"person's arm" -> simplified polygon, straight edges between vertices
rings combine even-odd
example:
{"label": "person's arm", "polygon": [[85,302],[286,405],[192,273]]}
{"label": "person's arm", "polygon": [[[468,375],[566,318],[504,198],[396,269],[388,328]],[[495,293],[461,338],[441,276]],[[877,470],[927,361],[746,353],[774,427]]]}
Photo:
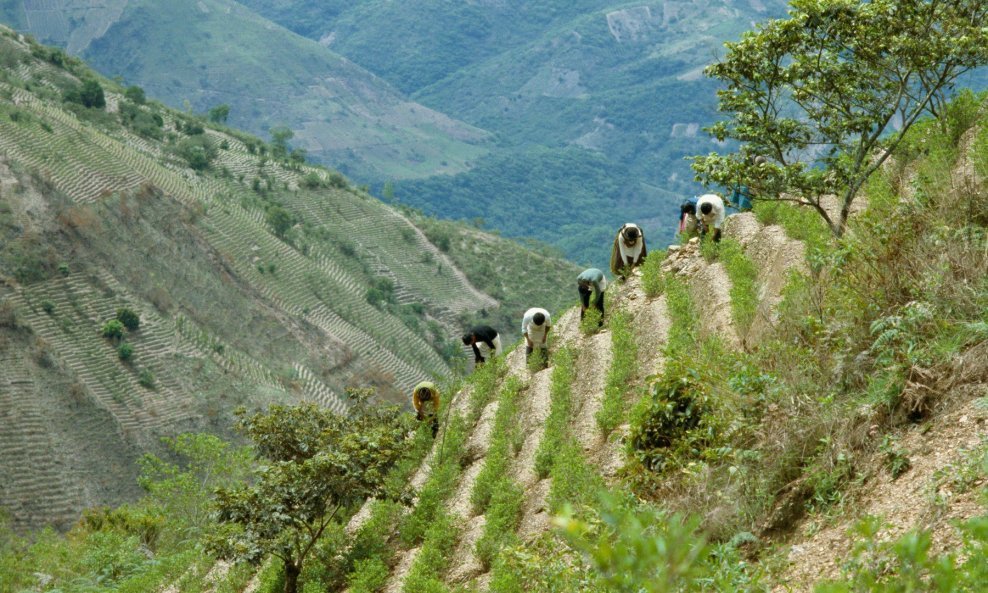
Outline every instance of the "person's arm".
{"label": "person's arm", "polygon": [[547,342],[547,338],[550,331],[552,327],[547,319],[544,334],[543,332],[542,344],[545,344]]}

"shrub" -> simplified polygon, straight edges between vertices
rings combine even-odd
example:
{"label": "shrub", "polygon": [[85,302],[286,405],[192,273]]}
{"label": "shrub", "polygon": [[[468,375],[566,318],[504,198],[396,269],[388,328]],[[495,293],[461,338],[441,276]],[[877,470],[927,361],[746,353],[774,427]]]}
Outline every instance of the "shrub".
{"label": "shrub", "polygon": [[120,321],[129,331],[134,331],[138,329],[140,325],[140,315],[128,307],[122,307],[117,309],[116,315],[116,319]]}
{"label": "shrub", "polygon": [[349,184],[347,180],[341,173],[337,172],[330,172],[328,179],[328,186],[339,189],[345,189],[349,187]]}
{"label": "shrub", "polygon": [[142,369],[139,374],[138,383],[142,386],[148,389],[154,389],[155,385],[155,380],[152,372],[148,369]]}
{"label": "shrub", "polygon": [[323,187],[325,184],[317,172],[311,172],[304,176],[300,183],[303,188],[314,190]]}
{"label": "shrub", "polygon": [[102,109],[106,105],[104,92],[99,82],[93,79],[88,79],[83,81],[80,86],[73,87],[65,91],[63,97],[64,101],[83,105],[84,107]]}
{"label": "shrub", "polygon": [[205,170],[209,168],[212,161],[216,156],[217,151],[210,140],[205,135],[182,139],[178,144],[175,150],[177,154],[187,162],[190,168],[199,171]]}
{"label": "shrub", "polygon": [[295,217],[288,211],[280,206],[273,206],[268,209],[265,217],[267,224],[271,227],[274,234],[280,238],[284,238],[287,233],[296,222]]}
{"label": "shrub", "polygon": [[41,307],[43,311],[49,315],[53,313],[55,306],[51,300],[46,299],[41,302]]}
{"label": "shrub", "polygon": [[101,336],[112,339],[121,339],[123,336],[125,327],[121,321],[115,319],[105,322],[101,329]]}
{"label": "shrub", "polygon": [[[631,414],[630,429],[627,441],[628,453],[645,467],[653,471],[662,471],[668,463],[671,449],[675,448],[682,440],[703,442],[706,436],[701,429],[710,410],[710,395],[707,387],[696,372],[677,361],[671,361],[662,377],[651,385],[650,392],[637,403]],[[690,445],[703,444],[691,441]]]}
{"label": "shrub", "polygon": [[125,342],[120,344],[117,349],[118,356],[121,361],[127,362],[132,358],[134,350],[133,346],[130,344]]}
{"label": "shrub", "polygon": [[140,86],[132,85],[127,88],[124,93],[125,98],[134,103],[142,106],[146,101],[145,91]]}

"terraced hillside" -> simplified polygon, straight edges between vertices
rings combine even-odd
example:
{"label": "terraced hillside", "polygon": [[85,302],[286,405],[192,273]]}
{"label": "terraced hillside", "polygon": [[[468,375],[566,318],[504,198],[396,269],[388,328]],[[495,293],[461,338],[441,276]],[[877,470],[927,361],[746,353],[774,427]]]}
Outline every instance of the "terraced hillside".
{"label": "terraced hillside", "polygon": [[[81,62],[0,28],[0,194],[0,353],[5,361],[0,388],[3,406],[0,504],[11,510],[18,526],[37,526],[48,519],[64,527],[86,506],[119,502],[134,495],[135,460],[142,451],[157,450],[159,437],[191,430],[228,430],[232,408],[281,401],[313,400],[339,412],[346,410],[345,388],[372,385],[382,398],[404,402],[408,389],[423,378],[447,376],[466,360],[456,336],[479,311],[496,311],[507,299],[518,309],[531,297],[554,307],[570,297],[566,286],[524,296],[525,286],[510,286],[508,299],[479,291],[454,261],[405,216],[351,185],[341,174],[312,166],[248,135],[164,108],[101,79],[106,106],[90,107],[63,98],[95,76]],[[104,327],[122,308],[138,313],[140,325],[121,336],[104,337]],[[572,265],[540,256],[529,268],[572,276]],[[525,252],[502,239],[484,235],[507,253]],[[506,265],[498,265],[492,280],[511,277]],[[46,457],[50,464],[31,464],[34,456]],[[86,463],[72,462],[76,451]]]}

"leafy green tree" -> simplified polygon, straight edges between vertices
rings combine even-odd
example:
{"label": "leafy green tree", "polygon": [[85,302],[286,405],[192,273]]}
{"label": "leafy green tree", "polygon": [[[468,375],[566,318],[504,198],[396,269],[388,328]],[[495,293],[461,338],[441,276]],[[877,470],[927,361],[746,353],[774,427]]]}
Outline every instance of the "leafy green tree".
{"label": "leafy green tree", "polygon": [[272,229],[276,236],[280,238],[284,238],[288,232],[295,223],[295,218],[289,211],[279,206],[273,206],[266,212],[266,222]]}
{"label": "leafy green tree", "polygon": [[116,315],[116,319],[120,321],[129,331],[134,331],[140,327],[140,315],[128,307],[122,307],[117,309]]}
{"label": "leafy green tree", "polygon": [[101,329],[101,336],[112,339],[121,339],[124,334],[124,325],[118,319],[113,319],[104,323]]}
{"label": "leafy green tree", "polygon": [[221,104],[208,110],[208,120],[214,123],[225,124],[227,121],[230,111],[230,106],[227,104]]}
{"label": "leafy green tree", "polygon": [[124,91],[125,98],[134,103],[142,106],[146,101],[146,97],[145,92],[142,87],[135,85],[131,85]]}
{"label": "leafy green tree", "polygon": [[212,161],[217,156],[217,150],[210,139],[204,135],[199,135],[183,139],[177,146],[176,151],[179,156],[186,160],[190,168],[198,171],[202,171],[208,169]]}
{"label": "leafy green tree", "polygon": [[260,465],[251,484],[216,490],[216,519],[223,525],[208,537],[208,548],[222,558],[258,564],[269,553],[282,561],[284,570],[285,593],[296,593],[300,574],[306,559],[327,530],[345,510],[354,508],[369,497],[388,495],[384,486],[389,469],[398,461],[410,431],[397,407],[372,407],[367,404],[368,393],[360,393],[348,415],[338,415],[310,403],[294,407],[276,406],[249,416],[241,410],[238,429],[254,443]]}
{"label": "leafy green tree", "polygon": [[87,79],[82,82],[81,86],[71,88],[64,92],[64,100],[68,102],[80,104],[88,108],[95,108],[102,109],[106,106],[104,90],[96,79]]}
{"label": "leafy green tree", "polygon": [[[824,218],[835,235],[842,236],[853,200],[869,176],[896,150],[906,130],[927,112],[935,115],[960,75],[988,61],[988,4],[982,0],[792,0],[788,18],[769,21],[728,46],[725,58],[707,69],[707,74],[727,85],[719,93],[719,109],[733,115],[707,129],[718,141],[735,140],[742,144],[738,154],[695,156],[693,166],[699,181],[732,187],[742,182],[757,190],[756,195],[808,205]],[[828,213],[821,202],[826,195],[837,195],[841,210],[835,215]],[[755,154],[768,156],[768,164],[748,166]],[[890,137],[887,133],[891,126],[898,126],[900,133]]]}
{"label": "leafy green tree", "polygon": [[292,130],[283,126],[276,126],[269,130],[271,137],[272,155],[278,158],[284,158],[288,153],[288,141],[295,137]]}
{"label": "leafy green tree", "polygon": [[212,511],[212,491],[219,487],[233,487],[240,483],[248,476],[252,465],[253,453],[249,447],[236,447],[213,435],[205,434],[188,433],[173,437],[167,437],[162,440],[172,459],[166,460],[152,454],[145,454],[139,461],[141,471],[137,482],[148,493],[144,499],[168,518],[166,537],[175,541],[194,541],[210,527],[209,517]]}

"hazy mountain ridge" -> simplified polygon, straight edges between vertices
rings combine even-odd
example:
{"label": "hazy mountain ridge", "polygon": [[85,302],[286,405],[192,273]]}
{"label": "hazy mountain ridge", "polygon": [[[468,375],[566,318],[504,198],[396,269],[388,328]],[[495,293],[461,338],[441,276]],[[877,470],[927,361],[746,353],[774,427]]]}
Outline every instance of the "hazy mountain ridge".
{"label": "hazy mountain ridge", "polygon": [[272,126],[288,126],[297,132],[294,145],[308,150],[312,158],[365,179],[401,178],[463,171],[471,160],[486,153],[487,133],[403,98],[386,82],[317,43],[295,35],[230,0],[178,0],[166,3],[143,0],[108,3],[70,0],[56,5],[26,1],[0,4],[0,17],[36,35],[41,41],[56,44],[81,55],[106,76],[118,76],[147,88],[150,94],[174,107],[186,107],[200,113],[221,104],[230,105],[230,123],[264,136]]}
{"label": "hazy mountain ridge", "polygon": [[[448,374],[450,361],[462,356],[457,337],[463,324],[481,315],[519,316],[528,298],[498,254],[525,250],[493,236],[488,240],[506,245],[490,255],[500,265],[485,272],[507,287],[511,311],[498,312],[500,301],[472,287],[463,270],[404,216],[349,185],[343,176],[278,157],[261,141],[228,128],[214,126],[155,104],[134,102],[105,79],[107,108],[87,108],[61,98],[93,75],[79,62],[2,28],[0,39],[0,256],[0,352],[5,362],[0,388],[7,405],[2,429],[4,502],[22,524],[69,521],[84,506],[118,502],[134,493],[135,457],[139,451],[156,448],[157,437],[189,430],[227,430],[233,406],[312,399],[338,410],[344,409],[343,392],[348,385],[374,385],[383,397],[404,402],[408,387],[426,377]],[[101,337],[104,325],[123,306],[139,313],[142,326],[119,340]],[[576,273],[568,263],[539,257],[529,267],[567,276]],[[23,453],[29,441],[32,449],[49,451],[53,464],[37,469]],[[567,284],[553,283],[553,306],[570,298]],[[102,435],[84,447],[65,444],[84,442],[92,429]],[[211,155],[207,165],[195,160],[196,150]],[[34,488],[44,486],[52,496],[38,497]],[[513,324],[503,328],[507,340],[515,335]],[[133,351],[124,359],[121,342]]]}

